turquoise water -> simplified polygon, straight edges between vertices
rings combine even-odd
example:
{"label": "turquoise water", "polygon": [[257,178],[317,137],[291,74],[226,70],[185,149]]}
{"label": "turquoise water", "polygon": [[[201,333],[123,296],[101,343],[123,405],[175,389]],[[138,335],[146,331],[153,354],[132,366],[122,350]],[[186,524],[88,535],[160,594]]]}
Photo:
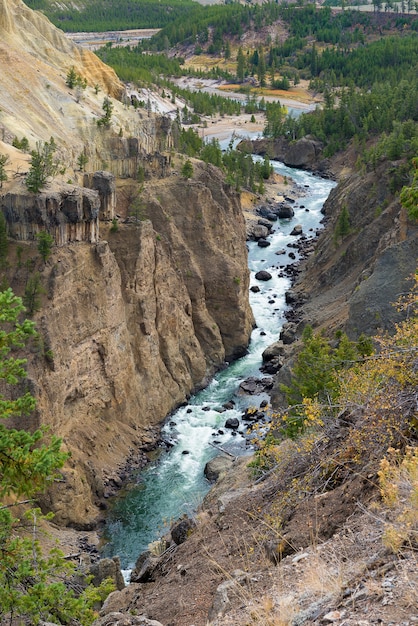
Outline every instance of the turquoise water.
{"label": "turquoise water", "polygon": [[[240,417],[246,407],[255,404],[254,397],[238,395],[239,382],[251,375],[260,376],[261,355],[264,349],[279,338],[280,331],[285,319],[283,314],[286,309],[285,292],[290,288],[290,279],[279,277],[278,264],[288,264],[288,254],[279,256],[274,253],[296,239],[289,235],[295,224],[302,224],[304,233],[313,235],[320,224],[322,206],[334,183],[314,176],[304,171],[291,169],[279,163],[272,163],[276,171],[293,179],[307,193],[294,203],[295,217],[291,220],[283,220],[275,223],[270,248],[260,248],[254,242],[249,242],[249,266],[251,273],[251,285],[258,284],[260,292],[256,294],[250,293],[250,300],[257,326],[252,335],[248,354],[217,374],[208,387],[191,398],[188,405],[180,408],[169,420],[164,428],[164,437],[175,441],[175,446],[133,478],[131,483],[122,495],[113,501],[108,515],[106,533],[108,542],[103,551],[105,555],[119,555],[123,569],[131,569],[140,553],[146,549],[149,543],[157,539],[167,531],[171,523],[185,513],[192,515],[210,487],[204,476],[203,471],[206,462],[220,453],[209,444],[216,442],[233,454],[240,455],[248,453],[244,436],[238,433],[235,437],[222,427],[228,417]],[[253,275],[261,269],[267,269],[273,276],[272,280],[265,283],[256,280]],[[236,408],[220,414],[216,409],[233,398]],[[257,403],[261,402],[262,396],[257,396]]]}

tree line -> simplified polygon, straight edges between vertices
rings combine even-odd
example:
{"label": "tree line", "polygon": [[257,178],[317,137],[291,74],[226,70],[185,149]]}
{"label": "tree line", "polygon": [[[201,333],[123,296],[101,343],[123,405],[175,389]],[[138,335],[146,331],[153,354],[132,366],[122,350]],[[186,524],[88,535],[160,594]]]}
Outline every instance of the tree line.
{"label": "tree line", "polygon": [[136,28],[161,28],[175,19],[186,19],[189,12],[196,3],[191,0],[161,0],[157,2],[153,0],[120,0],[116,3],[106,0],[92,0],[87,3],[58,3],[52,3],[47,0],[24,0],[31,9],[42,11],[52,23],[66,32],[76,32],[80,31],[93,32],[98,32],[110,30],[124,30]]}

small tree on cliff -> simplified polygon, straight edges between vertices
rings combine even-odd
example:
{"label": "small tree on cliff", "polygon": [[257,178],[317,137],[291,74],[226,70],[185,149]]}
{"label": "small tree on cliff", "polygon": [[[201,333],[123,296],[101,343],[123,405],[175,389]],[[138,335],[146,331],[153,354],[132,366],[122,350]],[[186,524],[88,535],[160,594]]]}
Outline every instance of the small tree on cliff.
{"label": "small tree on cliff", "polygon": [[53,176],[57,173],[59,165],[59,161],[53,157],[57,147],[53,137],[51,137],[50,141],[45,143],[37,142],[36,149],[31,152],[30,170],[29,171],[25,181],[27,189],[34,193],[38,193],[46,184],[49,177]]}
{"label": "small tree on cliff", "polygon": [[5,170],[5,166],[7,163],[9,159],[8,155],[0,154],[0,189],[2,188],[3,184],[8,178],[7,174]]}
{"label": "small tree on cliff", "polygon": [[52,246],[54,242],[54,238],[50,234],[45,231],[42,231],[37,234],[38,244],[38,251],[41,256],[45,264],[52,252]]}
{"label": "small tree on cliff", "polygon": [[89,159],[88,158],[84,151],[80,153],[77,159],[77,164],[79,168],[80,171],[85,171],[85,167],[87,164]]}
{"label": "small tree on cliff", "polygon": [[341,211],[337,221],[334,234],[334,238],[336,242],[341,241],[351,232],[350,217],[348,210],[346,205],[344,204]]}
{"label": "small tree on cliff", "polygon": [[129,215],[133,217],[137,223],[143,221],[147,219],[146,210],[146,205],[142,195],[144,190],[144,186],[142,184],[139,189],[133,195],[130,202],[129,209]]}
{"label": "small tree on cliff", "polygon": [[105,97],[103,103],[102,108],[104,112],[104,114],[97,122],[98,127],[102,126],[109,126],[113,110],[113,105],[111,101],[108,97]]}
{"label": "small tree on cliff", "polygon": [[188,158],[184,164],[181,170],[181,175],[185,178],[191,178],[193,175],[193,167],[192,163]]}
{"label": "small tree on cliff", "polygon": [[[107,592],[109,588],[93,590],[89,587],[77,597],[64,581],[75,569],[56,547],[46,555],[42,552],[37,535],[42,514],[35,508],[28,509],[22,514],[23,505],[27,504],[53,480],[68,456],[60,450],[61,440],[54,436],[46,438],[46,429],[39,429],[31,433],[4,426],[3,420],[19,419],[19,424],[23,417],[30,414],[35,408],[35,400],[29,392],[24,392],[20,395],[9,388],[18,385],[22,388],[26,375],[25,367],[26,359],[15,356],[17,350],[22,351],[30,339],[36,335],[34,324],[28,320],[19,321],[24,309],[21,299],[9,289],[0,293],[0,378],[3,392],[0,396],[0,623],[25,623],[36,624],[43,620],[65,625],[77,619],[80,624],[89,625],[95,616],[91,606]],[[13,514],[19,511],[19,517]]]}

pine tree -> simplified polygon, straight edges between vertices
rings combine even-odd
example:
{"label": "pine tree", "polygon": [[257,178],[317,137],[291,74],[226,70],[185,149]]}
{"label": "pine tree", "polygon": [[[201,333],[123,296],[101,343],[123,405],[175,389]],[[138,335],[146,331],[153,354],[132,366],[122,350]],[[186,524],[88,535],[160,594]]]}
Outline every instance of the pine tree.
{"label": "pine tree", "polygon": [[[96,615],[91,608],[96,601],[104,598],[111,588],[108,582],[96,591],[88,587],[77,598],[71,588],[65,584],[65,578],[73,574],[74,568],[55,547],[47,555],[43,554],[36,534],[42,514],[39,509],[30,508],[18,520],[14,515],[15,507],[29,502],[52,482],[68,456],[60,450],[61,440],[53,435],[46,440],[44,428],[31,432],[8,427],[0,423],[0,623],[15,623],[36,624],[42,620],[60,624],[77,623],[89,626]],[[19,423],[35,409],[35,400],[29,392],[19,395],[16,391],[16,385],[22,385],[26,376],[26,359],[12,356],[16,349],[23,350],[30,339],[36,335],[34,324],[29,320],[19,321],[24,309],[21,299],[15,296],[10,288],[0,293],[0,376],[2,392],[0,396],[0,420],[18,418]],[[28,532],[21,534],[25,527]]]}
{"label": "pine tree", "polygon": [[351,230],[349,213],[346,205],[344,205],[337,220],[335,231],[335,240],[341,239],[342,240],[349,234]]}
{"label": "pine tree", "polygon": [[192,177],[193,175],[193,166],[190,160],[188,158],[184,164],[181,170],[181,174],[184,178],[188,179]]}
{"label": "pine tree", "polygon": [[105,97],[103,103],[102,108],[104,112],[104,113],[103,117],[98,120],[97,123],[98,126],[109,126],[113,110],[113,105],[111,101],[108,97]]}
{"label": "pine tree", "polygon": [[400,195],[401,203],[406,209],[410,218],[411,219],[418,220],[418,158],[413,159],[414,172],[413,179],[411,185],[403,188]]}
{"label": "pine tree", "polygon": [[237,78],[239,82],[243,82],[245,74],[245,59],[242,48],[240,47],[238,51],[237,58]]}
{"label": "pine tree", "polygon": [[41,303],[40,296],[44,291],[41,281],[41,277],[38,271],[36,273],[29,277],[26,284],[25,289],[24,295],[22,299],[24,305],[27,311],[28,315],[32,316],[35,312],[39,311],[41,307]]}
{"label": "pine tree", "polygon": [[9,159],[8,155],[0,154],[0,189],[2,188],[3,184],[3,182],[7,181],[8,177],[6,172],[5,170],[5,166],[7,163]]}
{"label": "pine tree", "polygon": [[263,50],[261,48],[259,49],[258,58],[259,58],[257,70],[257,74],[259,82],[261,87],[265,87],[266,85],[266,67]]}
{"label": "pine tree", "polygon": [[67,73],[66,81],[66,85],[71,89],[75,87],[77,79],[77,74],[75,70],[74,66],[71,66]]}
{"label": "pine tree", "polygon": [[52,246],[54,242],[54,238],[50,234],[45,231],[41,231],[41,232],[37,234],[38,244],[38,251],[40,254],[45,264],[52,252]]}
{"label": "pine tree", "polygon": [[52,136],[50,141],[45,143],[37,142],[36,149],[31,152],[31,156],[30,169],[26,178],[25,184],[29,191],[37,194],[46,185],[48,178],[52,176],[57,172],[59,164],[57,160],[53,158],[56,150],[56,145]]}
{"label": "pine tree", "polygon": [[85,171],[85,167],[89,160],[85,152],[81,152],[78,157],[77,160],[77,164],[79,168],[80,171]]}

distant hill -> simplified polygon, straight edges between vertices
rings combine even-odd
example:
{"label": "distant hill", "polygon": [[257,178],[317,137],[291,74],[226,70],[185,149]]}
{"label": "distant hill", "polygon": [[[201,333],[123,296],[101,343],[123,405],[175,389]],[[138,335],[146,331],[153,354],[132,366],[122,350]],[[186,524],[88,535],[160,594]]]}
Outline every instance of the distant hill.
{"label": "distant hill", "polygon": [[153,0],[119,0],[115,3],[104,0],[93,0],[89,3],[85,0],[64,0],[60,2],[53,0],[26,0],[27,7],[38,10],[45,14],[52,23],[67,32],[87,31],[92,32],[111,30],[122,30],[134,28],[159,28],[188,13],[191,7],[199,4],[191,0],[162,0],[158,3]]}

